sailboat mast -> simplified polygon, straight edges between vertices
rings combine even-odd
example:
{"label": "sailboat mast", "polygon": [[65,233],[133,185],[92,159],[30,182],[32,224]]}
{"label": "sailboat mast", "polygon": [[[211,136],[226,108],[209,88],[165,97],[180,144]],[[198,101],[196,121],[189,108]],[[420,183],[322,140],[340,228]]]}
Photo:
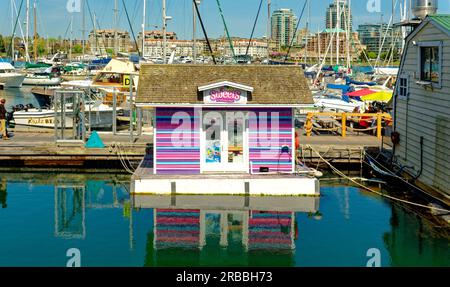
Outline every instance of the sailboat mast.
{"label": "sailboat mast", "polygon": [[146,15],[146,0],[143,0],[143,14],[142,31],[142,55],[140,56],[144,57],[145,55],[145,44],[146,40],[145,33]]}
{"label": "sailboat mast", "polygon": [[13,0],[10,1],[11,5],[11,29],[12,33],[11,42],[11,60],[14,61],[15,61],[15,43],[14,38],[15,30],[14,25],[15,27],[14,21],[15,23],[14,16],[14,5]]}
{"label": "sailboat mast", "polygon": [[196,0],[195,4],[194,2],[192,3],[193,15],[193,63],[196,64],[197,60],[196,40],[197,20],[197,19],[195,7],[196,3],[198,5],[200,4],[200,0]]}
{"label": "sailboat mast", "polygon": [[351,65],[351,50],[350,52],[351,47],[350,42],[351,42],[353,38],[352,29],[352,23],[351,21],[352,17],[351,0],[348,0],[346,12],[347,14],[347,19],[346,17],[347,23],[347,68],[350,69]]}
{"label": "sailboat mast", "polygon": [[337,16],[336,31],[337,35],[336,46],[336,64],[339,65],[340,59],[340,37],[341,19],[341,0],[338,0],[336,1],[337,5]]}
{"label": "sailboat mast", "polygon": [[307,0],[308,10],[308,15],[306,25],[306,30],[305,34],[306,38],[305,43],[305,48],[304,57],[306,63],[307,61],[308,56],[308,52],[309,34],[309,28],[311,13],[311,4],[310,0]]}
{"label": "sailboat mast", "polygon": [[34,2],[33,8],[34,10],[34,59],[36,62],[38,57],[37,52],[37,33],[37,21],[36,4],[36,0]]}
{"label": "sailboat mast", "polygon": [[82,43],[82,51],[83,57],[85,56],[86,40],[86,19],[85,10],[86,0],[83,0],[82,5],[82,38],[83,36]]}
{"label": "sailboat mast", "polygon": [[118,53],[118,0],[115,0],[114,17],[114,52],[116,56]]}
{"label": "sailboat mast", "polygon": [[268,59],[270,57],[269,53],[270,49],[271,31],[271,0],[268,0],[268,11],[267,28],[267,55]]}
{"label": "sailboat mast", "polygon": [[26,34],[25,47],[26,61],[30,61],[29,52],[29,31],[30,13],[30,0],[27,0],[26,5]]}
{"label": "sailboat mast", "polygon": [[72,61],[72,57],[73,41],[73,15],[71,16],[70,29],[70,36],[69,53],[69,60]]}
{"label": "sailboat mast", "polygon": [[163,26],[163,63],[165,64],[167,63],[166,58],[166,54],[167,36],[167,32],[166,30],[167,26],[166,21],[167,23],[166,10],[166,0],[162,0],[162,8]]}

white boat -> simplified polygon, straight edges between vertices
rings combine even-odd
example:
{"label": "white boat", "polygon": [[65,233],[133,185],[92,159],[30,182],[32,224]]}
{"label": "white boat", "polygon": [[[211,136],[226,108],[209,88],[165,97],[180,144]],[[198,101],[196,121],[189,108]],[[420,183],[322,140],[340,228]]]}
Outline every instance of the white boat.
{"label": "white boat", "polygon": [[314,106],[319,109],[323,110],[325,112],[345,112],[349,113],[354,112],[357,107],[360,111],[365,109],[365,102],[355,101],[351,100],[348,102],[344,100],[340,97],[332,95],[323,95],[321,96],[313,96],[315,102]]}
{"label": "white boat", "polygon": [[[15,125],[32,127],[43,128],[55,128],[55,109],[42,109],[32,108],[27,110],[19,111],[14,112],[12,121]],[[106,105],[92,102],[85,106],[85,112],[86,124],[90,119],[90,127],[102,129],[112,128],[113,122],[113,108]],[[65,128],[73,128],[74,117],[73,110],[67,109],[65,113]],[[121,113],[121,109],[117,109],[117,113]],[[58,123],[58,127],[62,127],[62,123]],[[90,118],[89,115],[89,108],[90,110]],[[59,111],[57,116],[60,116]]]}
{"label": "white boat", "polygon": [[43,86],[57,86],[61,84],[62,80],[60,77],[55,77],[48,73],[34,73],[32,74],[27,74],[23,82],[24,85]]}
{"label": "white boat", "polygon": [[398,72],[399,72],[399,68],[397,67],[375,67],[374,69],[374,73],[375,75],[392,76],[397,76]]}
{"label": "white boat", "polygon": [[18,73],[14,67],[9,63],[4,62],[0,62],[0,83],[2,83],[5,88],[20,88],[22,85],[26,75]]}
{"label": "white boat", "polygon": [[101,71],[97,74],[93,80],[79,80],[69,81],[61,83],[62,86],[68,88],[96,88],[104,90],[111,93],[115,90],[125,92],[129,91],[129,88],[123,85],[127,82],[129,82],[129,78],[131,77],[133,81],[133,86],[134,90],[137,90],[138,83],[139,79],[138,72],[134,63],[127,61],[112,59],[106,67]]}

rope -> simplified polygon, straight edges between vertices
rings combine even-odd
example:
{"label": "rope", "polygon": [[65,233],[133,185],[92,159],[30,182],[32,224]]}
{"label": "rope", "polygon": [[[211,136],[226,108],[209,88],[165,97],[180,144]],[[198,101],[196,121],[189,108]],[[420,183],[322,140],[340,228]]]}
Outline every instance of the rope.
{"label": "rope", "polygon": [[359,129],[355,128],[347,127],[347,130],[350,131],[363,132],[368,131],[372,131],[377,129],[377,127],[368,128],[364,129]]}
{"label": "rope", "polygon": [[[113,152],[117,154],[118,158],[125,170],[127,172],[131,174],[135,174],[135,170],[132,165],[128,157],[125,152],[122,152],[120,143],[113,143],[111,146],[111,152]],[[125,153],[125,157],[124,155]]]}
{"label": "rope", "polygon": [[[387,173],[391,176],[402,181],[408,185],[409,186],[420,191],[425,194],[432,197],[437,200],[445,204],[446,204],[443,200],[432,195],[428,193],[416,186],[410,183],[402,177],[401,177],[389,170],[389,169],[374,158],[368,154],[365,154],[378,165],[382,167],[385,171]],[[365,162],[365,163],[370,165],[370,163]]]}
{"label": "rope", "polygon": [[313,130],[316,131],[337,131],[341,128],[336,127],[334,128],[321,128],[313,127]]}
{"label": "rope", "polygon": [[417,203],[412,202],[398,198],[379,192],[368,187],[360,183],[346,175],[336,168],[330,163],[323,158],[320,154],[309,145],[309,148],[315,152],[335,173],[348,180],[359,186],[364,189],[380,196],[383,197],[396,201],[412,205],[429,209],[448,213],[450,210],[439,208],[429,206]]}

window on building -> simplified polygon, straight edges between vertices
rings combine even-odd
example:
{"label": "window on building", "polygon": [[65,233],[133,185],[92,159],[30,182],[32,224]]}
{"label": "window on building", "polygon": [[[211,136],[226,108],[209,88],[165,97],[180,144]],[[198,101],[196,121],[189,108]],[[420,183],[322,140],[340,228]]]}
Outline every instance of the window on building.
{"label": "window on building", "polygon": [[398,92],[398,96],[401,97],[407,97],[408,95],[408,77],[406,76],[400,76],[399,79]]}
{"label": "window on building", "polygon": [[440,53],[441,47],[437,45],[435,46],[425,46],[420,46],[420,80],[425,81],[436,83],[440,83],[441,73],[441,69],[440,65],[441,65]]}

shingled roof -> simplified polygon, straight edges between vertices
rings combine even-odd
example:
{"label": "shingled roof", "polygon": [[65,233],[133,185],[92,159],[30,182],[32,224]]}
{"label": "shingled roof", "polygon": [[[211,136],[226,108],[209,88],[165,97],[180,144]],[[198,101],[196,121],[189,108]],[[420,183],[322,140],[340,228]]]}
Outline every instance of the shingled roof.
{"label": "shingled roof", "polygon": [[253,87],[252,99],[248,104],[264,104],[285,105],[314,104],[312,96],[302,69],[297,66],[274,66],[252,65],[158,65],[148,64],[141,66],[138,93],[136,101],[139,104],[201,104],[202,102],[198,96],[198,87],[217,82],[226,81],[238,83],[244,85]]}

